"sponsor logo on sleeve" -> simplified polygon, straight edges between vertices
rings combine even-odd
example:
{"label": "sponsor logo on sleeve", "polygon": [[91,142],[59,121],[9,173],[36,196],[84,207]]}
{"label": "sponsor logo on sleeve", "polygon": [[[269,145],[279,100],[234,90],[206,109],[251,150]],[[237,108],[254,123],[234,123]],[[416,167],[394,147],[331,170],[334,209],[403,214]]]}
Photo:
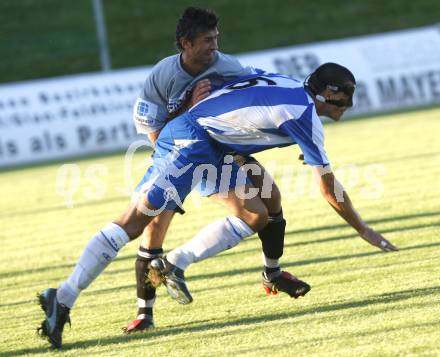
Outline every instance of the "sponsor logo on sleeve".
{"label": "sponsor logo on sleeve", "polygon": [[137,122],[147,125],[151,125],[155,123],[157,115],[158,108],[156,104],[152,103],[140,98],[138,98],[135,104],[134,111],[134,117]]}

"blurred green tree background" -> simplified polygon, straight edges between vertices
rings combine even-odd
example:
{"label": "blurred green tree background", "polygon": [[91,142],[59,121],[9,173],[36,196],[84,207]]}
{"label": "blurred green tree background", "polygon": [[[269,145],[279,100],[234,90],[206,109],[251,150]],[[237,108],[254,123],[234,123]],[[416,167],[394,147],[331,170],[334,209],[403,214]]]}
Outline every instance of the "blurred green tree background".
{"label": "blurred green tree background", "polygon": [[[300,44],[434,24],[439,21],[440,5],[439,0],[410,0],[366,1],[318,0],[314,1],[302,0],[226,0],[194,1],[168,0],[164,1],[148,0],[103,0],[104,12],[113,69],[153,64],[164,57],[176,52],[174,45],[175,23],[185,7],[190,5],[211,8],[220,16],[220,50],[234,54],[257,50]],[[99,52],[96,37],[92,0],[78,0],[74,2],[62,0],[1,0],[0,5],[0,83],[100,70]]]}

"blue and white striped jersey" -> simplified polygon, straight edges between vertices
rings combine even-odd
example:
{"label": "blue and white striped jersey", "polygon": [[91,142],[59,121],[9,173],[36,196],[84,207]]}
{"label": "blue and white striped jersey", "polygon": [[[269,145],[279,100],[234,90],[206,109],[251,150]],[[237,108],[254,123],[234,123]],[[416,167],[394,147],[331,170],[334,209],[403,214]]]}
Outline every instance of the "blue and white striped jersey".
{"label": "blue and white striped jersey", "polygon": [[275,147],[281,147],[296,144],[300,146],[307,164],[317,166],[329,164],[324,148],[324,134],[322,124],[317,114],[313,100],[306,90],[301,82],[288,77],[277,74],[262,74],[246,76],[229,83],[221,89],[213,93],[190,109],[189,112],[196,122],[206,130],[210,136],[228,150],[247,155]]}

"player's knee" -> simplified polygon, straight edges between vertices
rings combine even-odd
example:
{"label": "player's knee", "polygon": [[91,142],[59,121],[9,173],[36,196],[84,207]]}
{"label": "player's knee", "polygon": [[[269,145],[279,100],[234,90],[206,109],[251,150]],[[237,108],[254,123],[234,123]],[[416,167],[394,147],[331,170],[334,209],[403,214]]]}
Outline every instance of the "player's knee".
{"label": "player's knee", "polygon": [[268,215],[269,217],[268,211],[266,207],[262,206],[260,209],[252,212],[247,211],[242,213],[241,217],[249,226],[254,232],[258,232],[266,226],[268,222]]}
{"label": "player's knee", "polygon": [[130,205],[129,207],[122,215],[119,219],[113,222],[119,225],[125,231],[131,240],[135,239],[140,236],[143,232],[146,226],[152,221],[154,217],[148,215],[141,211],[137,209],[136,205]]}
{"label": "player's knee", "polygon": [[131,216],[129,217],[123,217],[118,220],[114,222],[119,225],[127,234],[131,240],[135,239],[140,236],[143,232],[145,228],[148,223],[148,221],[144,219],[136,219]]}

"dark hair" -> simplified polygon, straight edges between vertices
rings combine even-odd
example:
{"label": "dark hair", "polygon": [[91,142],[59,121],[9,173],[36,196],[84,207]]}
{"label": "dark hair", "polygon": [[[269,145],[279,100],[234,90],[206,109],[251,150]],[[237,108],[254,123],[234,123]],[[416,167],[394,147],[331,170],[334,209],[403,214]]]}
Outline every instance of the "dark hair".
{"label": "dark hair", "polygon": [[354,87],[352,86],[356,84],[355,78],[350,70],[345,67],[338,64],[329,62],[330,63],[325,63],[318,67],[310,76],[307,82],[308,85],[314,94],[319,94],[327,88],[335,88],[335,91],[341,91],[350,90],[349,87],[352,87],[354,92]]}
{"label": "dark hair", "polygon": [[179,50],[183,50],[179,40],[183,37],[191,41],[195,39],[197,35],[203,32],[211,30],[217,27],[219,19],[216,14],[212,11],[207,9],[203,9],[194,7],[187,7],[184,12],[177,22],[176,31],[176,45]]}

